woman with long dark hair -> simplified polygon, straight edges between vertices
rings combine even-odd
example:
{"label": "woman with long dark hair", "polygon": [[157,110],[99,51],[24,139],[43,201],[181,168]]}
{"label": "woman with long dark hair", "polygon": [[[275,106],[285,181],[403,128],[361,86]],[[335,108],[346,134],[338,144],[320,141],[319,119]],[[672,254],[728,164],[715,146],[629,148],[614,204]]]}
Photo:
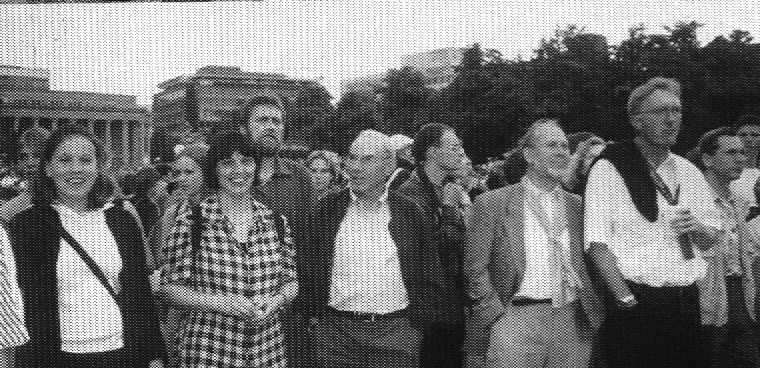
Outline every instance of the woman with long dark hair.
{"label": "woman with long dark hair", "polygon": [[206,173],[206,183],[213,193],[197,205],[185,205],[179,212],[165,250],[166,265],[162,269],[162,288],[172,304],[185,310],[175,339],[178,352],[178,366],[198,368],[277,368],[286,366],[285,350],[279,317],[280,310],[294,299],[298,291],[295,263],[295,249],[286,220],[254,198],[253,189],[258,157],[249,139],[236,131],[219,135],[210,149]]}
{"label": "woman with long dark hair", "polygon": [[24,309],[30,342],[16,351],[17,365],[24,368],[160,367],[163,350],[149,285],[142,233],[134,216],[123,208],[122,203],[113,200],[114,184],[102,173],[106,160],[102,147],[90,133],[75,127],[64,127],[54,132],[46,144],[32,188],[32,207],[13,217],[8,226],[17,261],[18,281],[24,297]]}

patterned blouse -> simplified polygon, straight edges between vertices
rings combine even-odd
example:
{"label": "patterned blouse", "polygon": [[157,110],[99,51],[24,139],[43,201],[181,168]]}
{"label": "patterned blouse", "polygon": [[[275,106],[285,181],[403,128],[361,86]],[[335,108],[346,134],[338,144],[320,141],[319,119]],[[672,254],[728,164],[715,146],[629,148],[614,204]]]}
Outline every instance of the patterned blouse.
{"label": "patterned blouse", "polygon": [[[169,283],[184,285],[206,294],[236,294],[251,298],[276,294],[288,283],[296,280],[295,249],[286,220],[282,242],[278,238],[273,212],[262,203],[253,200],[253,220],[244,243],[238,242],[233,235],[233,225],[223,212],[216,196],[212,196],[201,202],[202,227],[200,247],[193,254],[191,243],[191,231],[192,221],[191,210],[186,204],[180,209],[171,233],[163,251],[166,263],[161,272],[163,284]],[[259,325],[243,318],[208,311],[188,310],[183,317],[175,337],[179,367],[208,368],[286,367],[283,338],[279,318],[276,316]]]}

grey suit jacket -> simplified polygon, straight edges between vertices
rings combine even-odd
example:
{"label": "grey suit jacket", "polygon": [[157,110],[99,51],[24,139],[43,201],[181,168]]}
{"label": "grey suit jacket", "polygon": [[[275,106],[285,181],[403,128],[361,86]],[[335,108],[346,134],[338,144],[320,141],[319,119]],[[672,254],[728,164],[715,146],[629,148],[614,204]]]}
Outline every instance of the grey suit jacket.
{"label": "grey suit jacket", "polygon": [[[522,283],[525,269],[524,218],[524,190],[522,182],[485,193],[475,199],[471,223],[468,227],[464,259],[464,269],[469,296],[474,300],[471,322],[483,328],[489,328],[511,305],[511,300]],[[578,291],[582,312],[578,317],[585,317],[581,323],[586,323],[595,330],[599,328],[604,318],[604,306],[602,300],[591,281],[584,259],[583,244],[583,211],[580,197],[565,191],[567,214],[567,221],[570,238],[571,260],[583,284],[583,288]]]}

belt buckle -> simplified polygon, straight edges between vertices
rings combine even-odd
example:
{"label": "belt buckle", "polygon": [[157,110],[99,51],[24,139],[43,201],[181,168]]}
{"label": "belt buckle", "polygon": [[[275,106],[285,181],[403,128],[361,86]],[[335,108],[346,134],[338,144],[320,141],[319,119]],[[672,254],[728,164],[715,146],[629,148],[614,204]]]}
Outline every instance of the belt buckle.
{"label": "belt buckle", "polygon": [[353,312],[355,316],[359,318],[361,321],[375,323],[377,314],[373,313],[359,312]]}

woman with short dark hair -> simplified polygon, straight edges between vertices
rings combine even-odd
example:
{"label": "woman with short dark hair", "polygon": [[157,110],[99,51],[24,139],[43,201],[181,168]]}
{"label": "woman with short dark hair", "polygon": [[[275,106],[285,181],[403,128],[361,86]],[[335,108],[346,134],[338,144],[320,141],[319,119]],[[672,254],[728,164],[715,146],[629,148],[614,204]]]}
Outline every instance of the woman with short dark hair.
{"label": "woman with short dark hair", "polygon": [[164,251],[166,264],[161,271],[163,290],[172,304],[185,310],[175,338],[178,355],[177,367],[210,368],[286,367],[286,360],[279,311],[296,297],[298,290],[295,263],[295,249],[286,220],[254,198],[253,191],[258,155],[253,149],[250,140],[238,132],[229,132],[218,137],[210,149],[206,173],[206,183],[213,193],[196,205],[185,204],[180,210]]}
{"label": "woman with short dark hair", "polygon": [[75,127],[65,127],[54,132],[46,144],[32,188],[32,207],[13,217],[8,227],[17,260],[18,281],[24,296],[24,307],[30,342],[17,351],[17,366],[34,368],[63,367],[160,367],[163,350],[148,281],[142,234],[136,218],[118,202],[113,202],[114,185],[103,173],[105,155],[101,146],[88,132]]}

